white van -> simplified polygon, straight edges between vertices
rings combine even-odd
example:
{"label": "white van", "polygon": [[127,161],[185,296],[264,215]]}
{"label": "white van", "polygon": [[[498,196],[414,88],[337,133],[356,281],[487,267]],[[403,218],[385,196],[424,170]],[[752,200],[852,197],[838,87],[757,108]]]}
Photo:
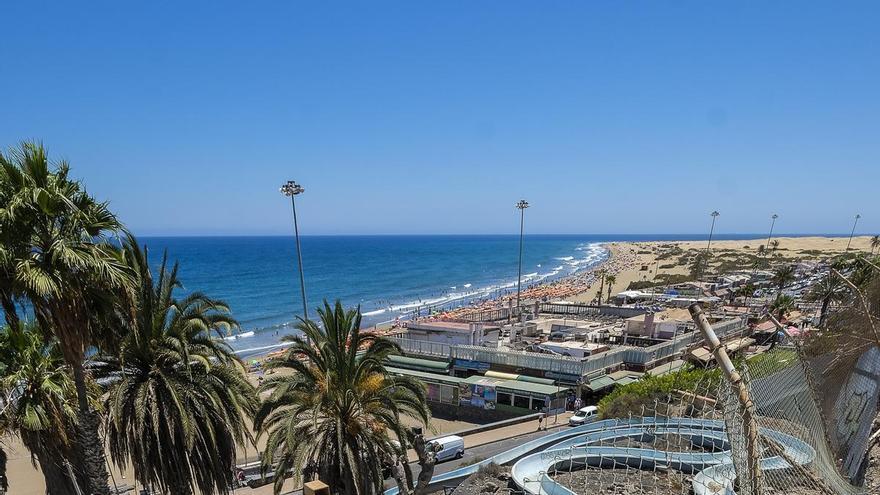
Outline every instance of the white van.
{"label": "white van", "polygon": [[433,445],[438,445],[439,449],[436,454],[436,458],[438,462],[453,459],[460,459],[464,454],[464,443],[463,438],[453,435],[447,436],[432,440],[429,443]]}
{"label": "white van", "polygon": [[570,417],[569,422],[569,426],[577,426],[582,425],[589,422],[593,420],[597,417],[598,413],[598,408],[595,406],[587,406],[578,410],[575,414]]}

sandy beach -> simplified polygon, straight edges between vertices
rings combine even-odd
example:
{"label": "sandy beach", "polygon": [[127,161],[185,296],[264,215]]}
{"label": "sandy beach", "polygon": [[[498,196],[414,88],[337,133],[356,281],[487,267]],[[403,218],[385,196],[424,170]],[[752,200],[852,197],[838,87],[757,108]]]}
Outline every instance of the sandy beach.
{"label": "sandy beach", "polygon": [[[585,303],[594,300],[599,287],[596,271],[604,270],[616,278],[611,290],[612,295],[624,290],[633,282],[652,280],[656,274],[684,275],[688,273],[688,266],[680,262],[682,258],[706,249],[707,241],[656,241],[652,242],[615,242],[606,245],[610,252],[609,258],[601,264],[568,277],[545,284],[528,287],[523,290],[523,301],[545,300],[554,301],[562,300]],[[38,468],[32,464],[28,452],[16,438],[4,437],[4,446],[9,456],[8,469],[11,492],[17,495],[41,495],[45,493],[43,478]],[[778,260],[812,259],[828,257],[846,251],[847,237],[778,237],[779,245],[771,255]],[[730,256],[756,254],[758,246],[766,243],[766,237],[747,240],[725,240],[712,242],[711,249],[714,256],[720,260],[722,254]],[[458,318],[469,312],[495,308],[506,304],[511,295],[504,298],[437,314],[433,318]],[[461,430],[469,426],[467,422],[433,419],[431,426],[432,433],[438,434]],[[118,486],[134,484],[131,469],[113,468],[113,476]],[[251,447],[240,454],[239,462],[256,461],[258,451],[263,448],[264,439],[259,439],[256,448]],[[853,237],[851,249],[870,252],[870,236]],[[257,495],[272,494],[271,484],[258,489],[241,491]],[[254,385],[258,385],[261,372],[248,373]],[[609,294],[606,286],[603,299]]]}
{"label": "sandy beach", "polygon": [[[611,252],[609,258],[602,263],[573,275],[544,284],[526,287],[522,292],[523,304],[535,301],[565,301],[579,303],[594,303],[602,284],[597,274],[601,269],[615,278],[611,288],[611,296],[627,289],[632,282],[649,282],[664,276],[689,274],[688,263],[683,260],[707,249],[708,241],[652,241],[648,242],[614,242],[603,245]],[[848,237],[832,237],[810,236],[806,237],[773,237],[780,244],[767,255],[774,260],[790,260],[823,258],[846,252]],[[711,247],[712,259],[709,264],[710,270],[717,269],[724,259],[757,255],[759,246],[767,244],[767,237],[750,239],[713,241]],[[494,309],[504,306],[516,295],[507,295],[499,299],[434,314],[429,319],[459,319],[470,313]],[[850,247],[853,251],[870,252],[870,236],[853,237]],[[603,290],[602,301],[608,298],[608,283]]]}
{"label": "sandy beach", "polygon": [[[688,266],[677,262],[677,257],[663,257],[678,249],[695,252],[705,250],[708,241],[654,241],[653,242],[613,243],[607,245],[611,253],[606,269],[617,277],[612,289],[612,295],[627,289],[630,283],[645,280],[651,281],[655,274],[684,275],[689,273]],[[779,244],[773,255],[779,259],[789,260],[822,258],[844,253],[848,242],[848,237],[812,237],[773,237]],[[767,244],[767,237],[747,240],[728,240],[712,241],[711,252],[717,257],[718,253],[726,253],[742,255],[747,254],[756,255],[759,246]],[[853,237],[850,247],[853,251],[870,252],[870,236]],[[595,297],[595,290],[588,290],[569,299],[575,302],[587,302]],[[710,265],[717,266],[717,261],[713,261]]]}

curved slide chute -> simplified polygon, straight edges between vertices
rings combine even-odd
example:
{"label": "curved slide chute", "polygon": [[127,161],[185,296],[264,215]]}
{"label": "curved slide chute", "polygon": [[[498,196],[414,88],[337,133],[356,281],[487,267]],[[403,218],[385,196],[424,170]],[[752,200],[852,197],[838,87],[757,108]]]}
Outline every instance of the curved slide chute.
{"label": "curved slide chute", "polygon": [[[549,434],[493,456],[481,462],[432,477],[431,485],[438,487],[457,483],[474,473],[482,466],[492,463],[503,465],[512,464],[512,478],[517,485],[530,495],[574,495],[574,493],[554,480],[547,474],[562,465],[574,469],[588,467],[619,467],[623,465],[640,470],[669,469],[694,474],[693,483],[695,495],[733,495],[735,475],[723,421],[688,418],[663,418],[646,417],[626,420],[604,420]],[[696,452],[675,452],[641,448],[605,446],[601,444],[626,439],[648,441],[663,435],[674,435],[685,439],[704,450]],[[785,457],[800,465],[809,465],[816,456],[813,448],[795,437],[770,429],[762,428],[760,433],[772,439],[785,450]],[[761,459],[761,468],[766,471],[793,468],[781,455]],[[385,495],[397,495],[397,488],[386,490]]]}

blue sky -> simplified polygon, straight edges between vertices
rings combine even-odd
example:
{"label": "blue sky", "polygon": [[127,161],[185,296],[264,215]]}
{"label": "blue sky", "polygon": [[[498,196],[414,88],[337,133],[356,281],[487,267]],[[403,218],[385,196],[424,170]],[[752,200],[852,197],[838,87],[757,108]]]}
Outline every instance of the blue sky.
{"label": "blue sky", "polygon": [[0,45],[0,147],[28,138],[43,140],[53,155],[66,157],[94,194],[109,201],[125,222],[138,234],[289,234],[289,207],[276,188],[291,177],[307,187],[299,206],[304,233],[509,233],[519,226],[514,204],[521,196],[530,200],[528,231],[546,233],[695,233],[707,230],[710,210],[719,209],[718,232],[765,232],[771,212],[779,212],[778,232],[848,232],[855,213],[862,213],[859,232],[880,232],[877,189],[880,180],[880,2],[468,2],[210,2],[6,2]]}

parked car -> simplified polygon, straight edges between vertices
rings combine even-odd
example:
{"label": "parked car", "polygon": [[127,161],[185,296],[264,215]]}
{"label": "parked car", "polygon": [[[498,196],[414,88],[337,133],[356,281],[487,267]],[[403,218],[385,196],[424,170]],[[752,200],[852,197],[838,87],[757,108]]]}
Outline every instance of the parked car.
{"label": "parked car", "polygon": [[453,459],[459,459],[463,456],[465,451],[463,438],[455,435],[447,436],[432,440],[429,443],[440,447],[436,454],[436,458],[438,462]]}
{"label": "parked car", "polygon": [[576,412],[569,419],[569,426],[578,426],[595,420],[598,414],[598,408],[595,406],[587,406],[580,409]]}

